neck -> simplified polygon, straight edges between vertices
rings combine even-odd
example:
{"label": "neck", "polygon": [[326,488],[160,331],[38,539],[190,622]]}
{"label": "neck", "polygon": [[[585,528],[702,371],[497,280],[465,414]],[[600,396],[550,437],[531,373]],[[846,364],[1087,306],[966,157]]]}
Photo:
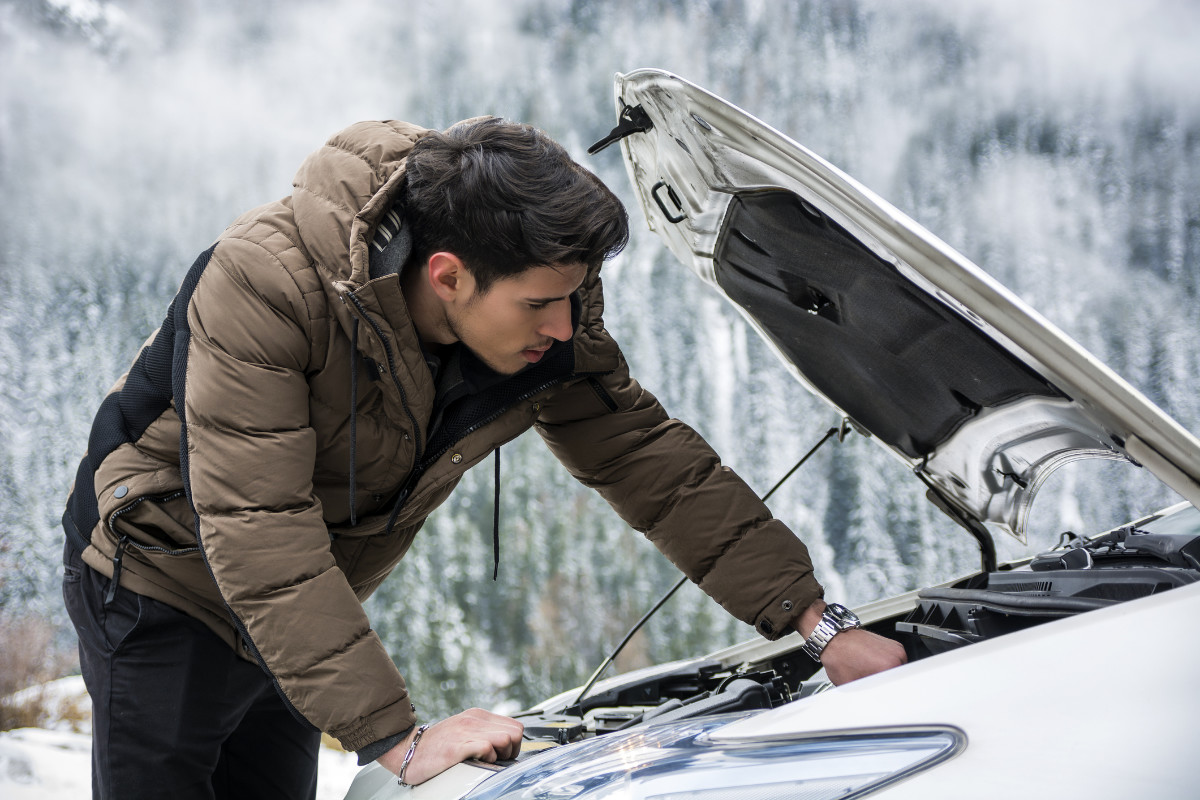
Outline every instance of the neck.
{"label": "neck", "polygon": [[417,334],[422,342],[429,345],[441,345],[450,344],[458,340],[446,320],[442,302],[429,285],[427,275],[418,265],[410,264],[400,274],[401,289]]}

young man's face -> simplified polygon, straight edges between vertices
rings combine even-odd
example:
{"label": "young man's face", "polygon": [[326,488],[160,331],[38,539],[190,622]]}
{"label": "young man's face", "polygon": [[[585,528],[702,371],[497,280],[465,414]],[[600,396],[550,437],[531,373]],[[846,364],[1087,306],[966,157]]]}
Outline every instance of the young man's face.
{"label": "young man's face", "polygon": [[491,368],[503,374],[514,374],[540,360],[555,340],[568,341],[573,334],[570,297],[581,285],[587,273],[587,267],[578,263],[552,267],[544,266],[532,267],[517,275],[495,281],[485,293],[479,294],[468,272],[463,292],[456,301],[446,306],[446,320],[454,336]]}

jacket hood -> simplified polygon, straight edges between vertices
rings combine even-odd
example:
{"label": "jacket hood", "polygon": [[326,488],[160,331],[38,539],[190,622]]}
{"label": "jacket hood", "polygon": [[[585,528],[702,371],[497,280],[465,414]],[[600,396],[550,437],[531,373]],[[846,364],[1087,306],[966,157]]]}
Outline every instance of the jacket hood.
{"label": "jacket hood", "polygon": [[368,280],[368,235],[380,218],[398,197],[402,183],[404,160],[418,139],[430,130],[399,121],[357,123],[337,133],[303,162],[294,179],[292,201],[297,228],[305,248],[333,281],[350,283],[352,289],[360,286]]}
{"label": "jacket hood", "polygon": [[801,383],[902,460],[927,484],[933,501],[976,533],[989,526],[1023,539],[1027,515],[1036,491],[1055,468],[1074,459],[1096,457],[1130,461],[1143,467],[1194,504],[1200,504],[1200,442],[1107,367],[967,259],[835,167],[743,111],[676,76],[656,69],[616,76],[617,112],[632,131],[621,140],[626,166],[647,221],[681,261],[728,298],[767,341]]}

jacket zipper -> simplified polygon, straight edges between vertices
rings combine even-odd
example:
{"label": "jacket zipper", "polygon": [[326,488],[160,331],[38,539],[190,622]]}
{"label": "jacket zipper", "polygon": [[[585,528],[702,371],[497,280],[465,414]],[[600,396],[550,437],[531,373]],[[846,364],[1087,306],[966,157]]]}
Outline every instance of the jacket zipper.
{"label": "jacket zipper", "polygon": [[[511,403],[493,414],[474,424],[432,457],[423,459],[420,426],[409,406],[406,394],[395,372],[395,359],[390,344],[377,323],[370,317],[361,301],[351,291],[342,295],[349,298],[361,316],[373,329],[384,348],[388,361],[388,372],[400,395],[402,405],[413,426],[416,466],[397,494],[397,498],[384,531],[384,535],[390,534],[400,511],[424,471],[461,440],[500,417],[515,405],[566,379],[566,377],[558,377],[522,394]],[[602,372],[582,374],[609,374]]]}
{"label": "jacket zipper", "polygon": [[512,402],[488,416],[475,422],[464,431],[454,440],[450,442],[436,454],[421,463],[420,469],[422,473],[443,455],[468,436],[483,427],[494,421],[518,404],[543,391],[563,381],[567,377],[557,377],[546,382],[533,389],[527,391],[516,398]]}
{"label": "jacket zipper", "polygon": [[[108,606],[114,598],[120,581],[123,558],[127,547],[131,545],[139,550],[161,553],[170,556],[186,555],[200,550],[199,545],[183,548],[169,549],[161,546],[140,544],[131,540],[128,534],[122,534],[119,538],[115,555],[111,560],[113,564],[113,575],[105,594],[104,605]],[[185,496],[184,491],[177,491],[166,495],[156,496],[143,496],[112,513],[109,518],[109,528],[115,532],[115,523],[118,518],[147,500],[158,502],[167,502]]]}
{"label": "jacket zipper", "polygon": [[389,534],[400,511],[418,480],[428,468],[467,436],[494,421],[519,403],[571,377],[576,377],[611,374],[603,371],[591,373],[577,373],[570,376],[563,376],[552,379],[520,395],[509,404],[490,415],[474,423],[460,435],[431,457],[419,462],[399,492],[387,525],[383,534]]}
{"label": "jacket zipper", "polygon": [[406,394],[396,374],[395,359],[390,343],[380,327],[369,315],[361,301],[351,292],[347,292],[342,296],[349,297],[361,316],[373,329],[383,346],[388,362],[388,372],[400,396],[401,404],[413,427],[415,454],[415,461],[419,461],[421,457],[422,443],[419,423],[413,414],[408,404]]}
{"label": "jacket zipper", "polygon": [[618,409],[617,403],[603,387],[593,374],[587,378],[587,382],[597,396],[601,401],[610,411],[615,413]]}
{"label": "jacket zipper", "polygon": [[[109,518],[109,528],[115,532],[115,523],[118,518],[134,509],[143,502],[150,501],[165,503],[185,496],[185,492],[180,490],[165,495],[155,496],[142,496],[137,498],[132,502],[113,512]],[[182,548],[169,549],[164,547],[153,545],[145,545],[131,541],[130,544],[139,549],[143,550],[168,554],[184,554],[200,550],[198,545]],[[128,535],[122,535],[121,539],[128,539]]]}
{"label": "jacket zipper", "polygon": [[513,402],[470,426],[456,438],[431,457],[417,462],[398,494],[383,535],[389,535],[400,512],[416,484],[427,469],[458,443],[475,431],[497,419],[517,404],[565,379],[557,378],[515,398]]}

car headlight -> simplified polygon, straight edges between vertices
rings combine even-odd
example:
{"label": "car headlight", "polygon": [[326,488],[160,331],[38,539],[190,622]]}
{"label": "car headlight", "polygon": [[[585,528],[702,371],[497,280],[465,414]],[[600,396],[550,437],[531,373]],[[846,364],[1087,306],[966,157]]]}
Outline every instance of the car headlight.
{"label": "car headlight", "polygon": [[857,797],[945,760],[965,747],[965,735],[953,727],[853,732],[822,738],[775,739],[733,743],[712,741],[710,733],[745,714],[666,724],[599,737],[575,745],[560,747],[516,764],[483,783],[467,796],[468,800],[618,800],[818,800]]}

